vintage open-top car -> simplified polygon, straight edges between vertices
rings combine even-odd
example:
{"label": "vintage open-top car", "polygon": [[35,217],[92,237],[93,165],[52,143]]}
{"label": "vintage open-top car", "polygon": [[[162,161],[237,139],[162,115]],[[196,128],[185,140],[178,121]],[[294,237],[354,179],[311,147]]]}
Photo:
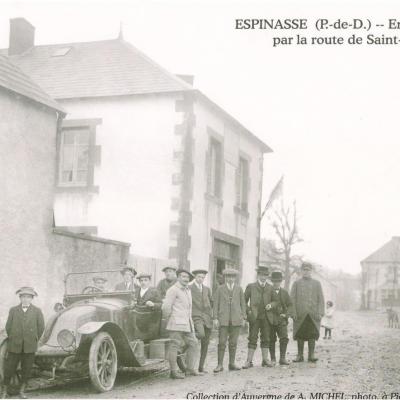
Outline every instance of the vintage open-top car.
{"label": "vintage open-top car", "polygon": [[[131,291],[116,291],[115,287],[121,280],[120,270],[69,273],[65,279],[65,293],[63,302],[64,308],[54,314],[48,321],[35,358],[34,376],[45,378],[54,382],[61,382],[75,378],[89,377],[95,389],[101,392],[109,391],[113,388],[118,369],[122,367],[131,367],[138,370],[161,364],[165,360],[169,341],[162,332],[161,310],[135,305],[135,294]],[[0,374],[2,374],[7,348],[6,337],[0,344]],[[97,279],[99,276],[105,278],[107,284],[101,287],[95,286],[93,278]],[[183,358],[181,354],[178,358],[178,364],[181,369],[185,369]]]}

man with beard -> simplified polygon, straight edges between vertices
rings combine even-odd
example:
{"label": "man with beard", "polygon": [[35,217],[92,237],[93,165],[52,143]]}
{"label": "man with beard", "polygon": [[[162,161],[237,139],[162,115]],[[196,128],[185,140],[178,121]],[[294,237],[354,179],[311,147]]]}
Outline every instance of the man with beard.
{"label": "man with beard", "polygon": [[293,314],[294,318],[293,337],[297,341],[298,353],[294,362],[304,362],[304,342],[308,340],[308,362],[315,362],[318,360],[315,356],[315,342],[319,339],[320,323],[324,313],[324,307],[325,303],[322,288],[320,282],[311,278],[312,266],[309,262],[304,262],[301,267],[302,277],[294,282],[291,291],[291,296],[293,303]]}

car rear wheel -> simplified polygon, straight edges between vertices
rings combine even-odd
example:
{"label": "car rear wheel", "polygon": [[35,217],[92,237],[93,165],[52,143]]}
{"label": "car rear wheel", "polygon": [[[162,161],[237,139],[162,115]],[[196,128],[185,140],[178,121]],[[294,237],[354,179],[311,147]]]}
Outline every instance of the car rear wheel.
{"label": "car rear wheel", "polygon": [[89,372],[91,381],[96,390],[100,392],[105,392],[111,390],[114,385],[117,373],[117,369],[118,363],[116,347],[112,338],[107,332],[99,332],[92,341],[89,353]]}

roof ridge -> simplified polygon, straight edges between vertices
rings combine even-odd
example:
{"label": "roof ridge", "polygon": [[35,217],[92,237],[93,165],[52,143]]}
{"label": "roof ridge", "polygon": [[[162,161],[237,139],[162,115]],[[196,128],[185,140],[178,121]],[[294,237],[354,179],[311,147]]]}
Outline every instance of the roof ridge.
{"label": "roof ridge", "polygon": [[137,52],[139,55],[145,59],[154,66],[156,67],[166,74],[171,78],[181,85],[187,90],[193,91],[195,89],[194,88],[182,79],[178,77],[163,67],[154,60],[148,56],[143,52],[129,42],[128,42],[123,39],[115,39],[117,40],[126,47]]}

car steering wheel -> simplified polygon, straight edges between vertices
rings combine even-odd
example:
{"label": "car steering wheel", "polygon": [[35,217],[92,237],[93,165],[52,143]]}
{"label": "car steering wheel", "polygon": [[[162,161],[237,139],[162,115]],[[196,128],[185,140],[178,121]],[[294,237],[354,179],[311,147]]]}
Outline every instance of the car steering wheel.
{"label": "car steering wheel", "polygon": [[87,294],[98,293],[102,292],[102,290],[94,286],[87,286],[83,289],[82,294]]}

